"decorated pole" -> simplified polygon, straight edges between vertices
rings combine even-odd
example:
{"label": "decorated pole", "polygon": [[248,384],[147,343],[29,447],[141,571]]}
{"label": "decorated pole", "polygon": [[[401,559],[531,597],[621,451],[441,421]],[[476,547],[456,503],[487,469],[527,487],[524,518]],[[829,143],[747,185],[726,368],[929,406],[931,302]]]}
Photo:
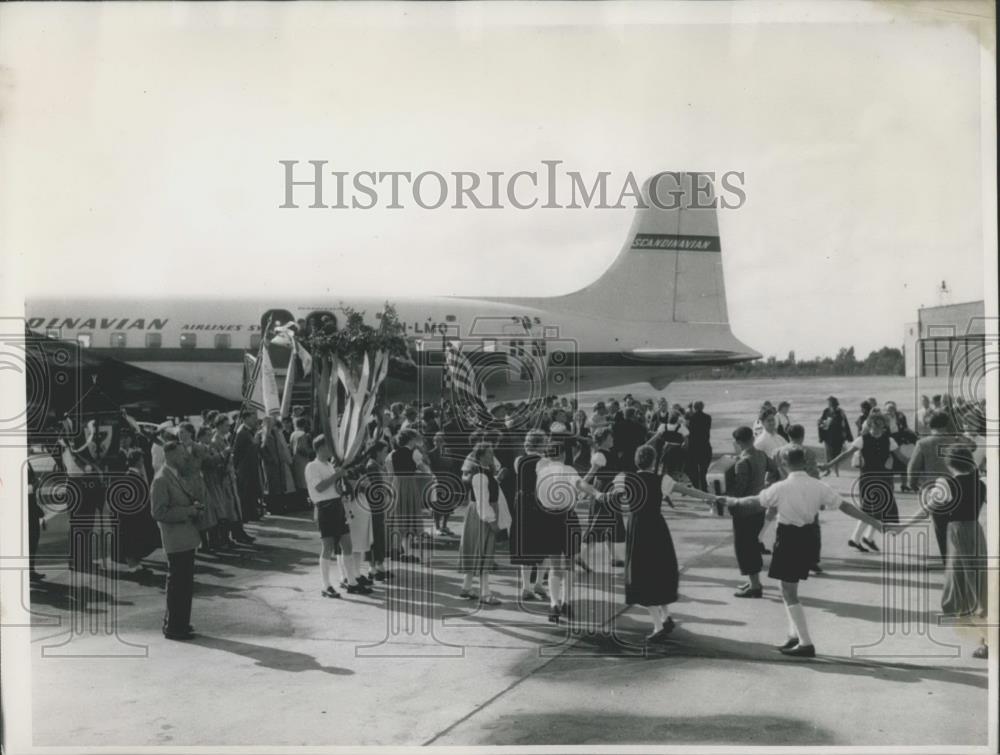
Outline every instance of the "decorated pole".
{"label": "decorated pole", "polygon": [[[368,423],[375,405],[378,392],[387,375],[390,361],[393,357],[408,358],[404,327],[392,305],[386,304],[378,319],[377,327],[364,323],[364,313],[345,307],[340,308],[345,317],[344,327],[334,332],[311,333],[307,343],[317,374],[315,399],[323,433],[328,438],[335,462],[338,466],[352,464],[364,447]],[[341,407],[341,388],[344,399]]]}

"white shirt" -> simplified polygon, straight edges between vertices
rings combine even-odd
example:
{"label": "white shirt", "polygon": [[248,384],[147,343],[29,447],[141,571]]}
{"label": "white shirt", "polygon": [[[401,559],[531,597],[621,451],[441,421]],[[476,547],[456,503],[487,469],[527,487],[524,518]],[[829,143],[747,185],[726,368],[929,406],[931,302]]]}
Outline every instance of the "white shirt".
{"label": "white shirt", "polygon": [[764,431],[755,439],[754,444],[755,448],[764,452],[769,458],[773,456],[776,451],[788,444],[787,441],[776,433],[769,433]]}
{"label": "white shirt", "polygon": [[536,465],[536,495],[540,505],[547,510],[560,511],[567,510],[573,507],[576,501],[576,495],[582,480],[577,471],[572,467],[556,460],[543,459]]}
{"label": "white shirt", "polygon": [[838,508],[842,499],[830,486],[808,475],[804,470],[791,471],[787,478],[766,488],[758,495],[758,499],[763,507],[776,509],[778,523],[800,527],[806,526],[813,523],[820,510]]}
{"label": "white shirt", "polygon": [[317,487],[319,483],[328,478],[337,470],[332,461],[324,461],[318,458],[309,462],[304,469],[304,475],[310,499],[314,505],[320,503],[336,499],[341,497],[339,481],[321,491]]}

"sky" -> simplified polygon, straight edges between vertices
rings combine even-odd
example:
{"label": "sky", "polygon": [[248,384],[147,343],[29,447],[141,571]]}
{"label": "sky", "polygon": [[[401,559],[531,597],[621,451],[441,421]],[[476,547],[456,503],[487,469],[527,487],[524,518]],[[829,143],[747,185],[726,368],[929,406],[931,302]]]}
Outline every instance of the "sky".
{"label": "sky", "polygon": [[736,336],[765,355],[812,357],[852,345],[861,356],[884,345],[899,346],[919,306],[938,304],[937,286],[946,279],[953,302],[984,298],[985,256],[995,245],[995,218],[982,188],[994,171],[995,154],[984,150],[995,109],[983,110],[983,92],[992,90],[993,38],[981,38],[990,4],[800,3],[643,4],[457,4],[3,4],[0,11],[0,271],[28,296],[260,296],[272,307],[291,299],[348,295],[556,295],[580,288],[599,276],[621,250],[632,216],[631,209],[420,209],[386,209],[284,209],[283,160],[327,160],[331,171],[538,171],[546,159],[591,177],[608,170],[612,187],[665,169],[744,173],[745,204],[719,214],[730,323]]}

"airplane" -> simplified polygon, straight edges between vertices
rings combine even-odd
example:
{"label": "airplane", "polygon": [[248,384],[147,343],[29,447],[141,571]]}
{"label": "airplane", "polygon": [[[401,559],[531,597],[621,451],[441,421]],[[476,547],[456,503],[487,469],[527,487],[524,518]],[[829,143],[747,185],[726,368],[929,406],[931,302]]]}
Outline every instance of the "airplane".
{"label": "airplane", "polygon": [[[196,387],[199,396],[213,396],[226,403],[243,399],[246,356],[258,353],[266,324],[296,322],[306,328],[325,316],[337,319],[339,307],[350,306],[372,320],[388,300],[396,307],[418,369],[392,368],[386,383],[386,396],[395,401],[421,396],[430,401],[440,398],[447,342],[459,343],[462,353],[492,354],[482,379],[487,400],[524,400],[526,391],[566,395],[644,381],[659,391],[676,378],[694,369],[731,365],[760,358],[760,354],[739,341],[731,332],[726,303],[721,247],[716,211],[702,194],[694,207],[693,173],[662,173],[648,179],[641,188],[644,207],[638,207],[618,257],[596,281],[576,292],[550,297],[345,297],[324,301],[311,296],[276,307],[257,299],[145,298],[27,299],[27,330],[50,339],[75,342],[88,357],[123,363],[161,378],[165,385]],[[532,359],[544,362],[544,386],[526,386],[525,362]],[[651,201],[650,186],[656,187],[656,198],[662,197],[668,176],[681,201]]]}

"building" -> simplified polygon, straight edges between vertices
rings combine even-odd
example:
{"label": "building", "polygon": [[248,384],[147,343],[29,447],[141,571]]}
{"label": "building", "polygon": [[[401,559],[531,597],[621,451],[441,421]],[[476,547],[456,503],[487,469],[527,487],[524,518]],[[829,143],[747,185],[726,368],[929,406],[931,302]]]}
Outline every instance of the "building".
{"label": "building", "polygon": [[907,377],[947,377],[976,372],[983,361],[986,337],[994,330],[986,328],[985,305],[983,300],[922,308],[918,310],[918,321],[905,324],[904,339]]}

